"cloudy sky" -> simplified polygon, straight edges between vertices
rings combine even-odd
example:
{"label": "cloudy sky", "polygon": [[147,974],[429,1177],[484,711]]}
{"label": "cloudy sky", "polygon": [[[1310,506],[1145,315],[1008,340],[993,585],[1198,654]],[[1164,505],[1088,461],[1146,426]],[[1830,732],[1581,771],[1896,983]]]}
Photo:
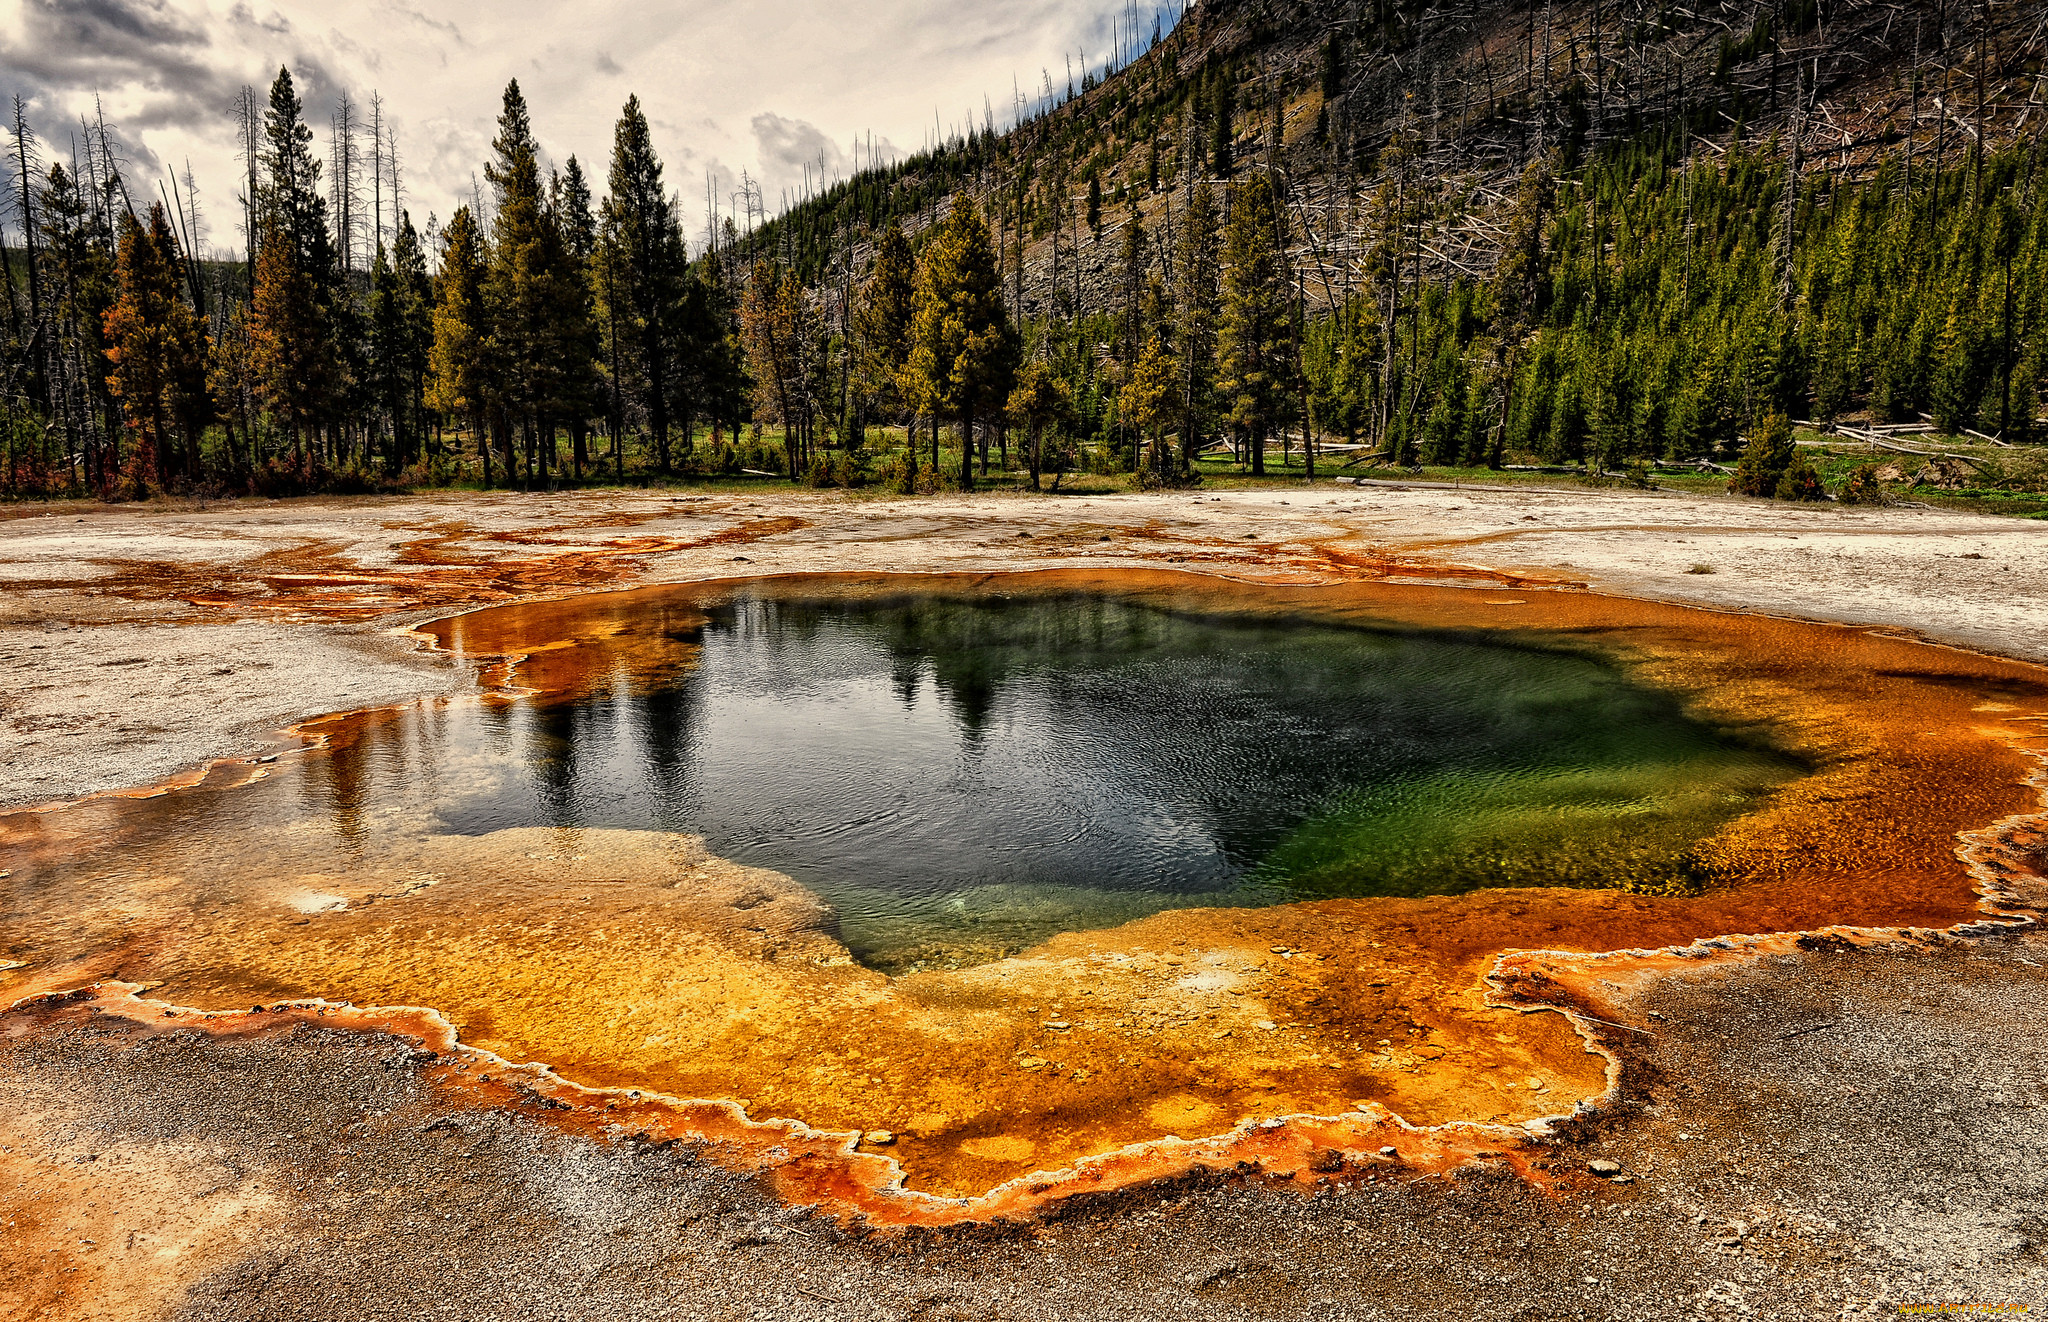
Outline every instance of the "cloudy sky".
{"label": "cloudy sky", "polygon": [[729,196],[742,170],[764,181],[769,209],[823,155],[828,173],[849,171],[855,137],[916,152],[931,135],[935,111],[949,131],[988,102],[1006,119],[1014,83],[1033,96],[1045,68],[1065,87],[1065,53],[1085,50],[1098,68],[1110,43],[1112,17],[1129,13],[1121,0],[321,0],[0,0],[0,96],[22,95],[38,130],[55,153],[69,154],[70,127],[99,100],[132,162],[128,174],[151,193],[162,169],[192,163],[213,246],[237,247],[234,136],[228,110],[242,84],[266,90],[280,63],[291,66],[324,154],[330,110],[343,89],[361,103],[377,92],[397,135],[408,207],[420,223],[430,209],[445,217],[482,172],[504,83],[517,77],[531,108],[537,136],[551,161],[579,155],[601,191],[613,123],[628,93],[642,97],[673,187],[700,229],[707,174]]}

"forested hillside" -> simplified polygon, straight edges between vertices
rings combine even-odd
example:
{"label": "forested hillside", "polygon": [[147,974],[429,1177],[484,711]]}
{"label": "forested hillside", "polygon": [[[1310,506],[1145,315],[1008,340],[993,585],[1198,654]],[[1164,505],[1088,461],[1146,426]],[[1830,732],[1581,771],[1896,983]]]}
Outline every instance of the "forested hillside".
{"label": "forested hillside", "polygon": [[1653,464],[1727,464],[1751,494],[1823,495],[1792,447],[1791,425],[1911,426],[2008,445],[2047,439],[2048,209],[2040,204],[2048,17],[2020,3],[1434,4],[1213,0],[1070,88],[1052,87],[923,154],[821,190],[759,226],[719,217],[695,248],[636,101],[624,107],[602,178],[573,158],[547,169],[515,82],[475,200],[438,224],[415,224],[373,136],[371,219],[363,218],[361,165],[335,131],[323,162],[288,71],[244,106],[252,260],[226,265],[192,261],[181,194],[125,181],[103,124],[73,166],[43,161],[16,108],[5,356],[6,489],[13,494],[369,489],[457,482],[525,485],[746,472],[916,490],[1092,469],[1169,485],[1194,480],[1212,451],[1257,474],[1274,448],[1326,464],[1559,465],[1642,474]]}

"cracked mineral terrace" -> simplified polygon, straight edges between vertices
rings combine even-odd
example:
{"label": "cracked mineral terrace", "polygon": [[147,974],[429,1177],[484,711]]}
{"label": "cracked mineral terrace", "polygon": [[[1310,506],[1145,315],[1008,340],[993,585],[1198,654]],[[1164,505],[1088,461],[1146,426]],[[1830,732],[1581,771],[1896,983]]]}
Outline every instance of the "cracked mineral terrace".
{"label": "cracked mineral terrace", "polygon": [[[1692,899],[1527,890],[1162,914],[1123,930],[1063,935],[1018,962],[1032,1006],[1108,953],[1238,958],[1270,1002],[1385,994],[1440,1045],[1388,1066],[1388,1093],[1340,1120],[1313,1094],[1292,1119],[1215,1083],[1231,1053],[1213,1034],[1170,1041],[1164,1079],[1100,1081],[1084,1058],[1119,1046],[1107,1029],[1061,1030],[1067,1088],[1103,1094],[1046,1150],[1042,1071],[1007,1086],[959,1052],[900,1061],[905,1072],[963,1079],[1019,1118],[964,1166],[908,1122],[894,1142],[862,1142],[860,1107],[791,1094],[784,1123],[631,1085],[660,1071],[563,1006],[559,990],[618,976],[600,960],[528,977],[518,943],[453,959],[434,941],[342,968],[291,953],[322,905],[207,950],[268,980],[262,1012],[220,995],[155,1000],[110,975],[149,976],[148,887],[74,914],[102,938],[2,973],[0,1170],[8,1201],[0,1317],[164,1316],[955,1317],[1851,1316],[1916,1303],[2042,1301],[2044,944],[2029,922],[2048,848],[2037,830],[2048,624],[2038,606],[2048,527],[1916,510],[1858,511],[1629,494],[1325,489],[1147,497],[877,501],[827,495],[518,497],[232,504],[204,510],[33,510],[0,525],[0,651],[7,659],[0,801],[29,808],[93,794],[229,794],[304,742],[279,730],[307,717],[559,679],[600,602],[528,605],[587,591],[753,574],[1056,571],[1130,586],[1163,569],[1484,628],[1525,612],[1554,629],[1624,631],[1645,675],[1734,708],[1765,708],[1820,770],[1724,839],[1751,882]],[[69,826],[155,806],[117,798],[6,818],[0,846],[21,860],[64,852]],[[497,602],[508,669],[421,645],[416,625]],[[486,945],[529,917],[477,912],[448,882],[396,896]],[[11,944],[63,908],[7,893]],[[532,851],[509,839],[460,865],[511,876]],[[499,970],[487,999],[464,990],[463,961]],[[688,857],[696,895],[718,889],[718,860]],[[379,1013],[296,996],[430,1007]],[[1879,627],[1804,625],[1745,611]],[[715,1013],[683,996],[665,1014]]]}

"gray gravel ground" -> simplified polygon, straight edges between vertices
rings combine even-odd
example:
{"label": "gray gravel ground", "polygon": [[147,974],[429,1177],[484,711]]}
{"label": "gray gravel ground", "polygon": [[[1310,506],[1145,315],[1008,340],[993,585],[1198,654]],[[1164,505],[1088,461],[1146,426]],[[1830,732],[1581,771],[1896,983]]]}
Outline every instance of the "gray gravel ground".
{"label": "gray gravel ground", "polygon": [[[303,1028],[288,1036],[222,1042],[185,1034],[130,1047],[116,1023],[24,1034],[0,1015],[0,1109],[45,1119],[39,1143],[52,1161],[99,1172],[118,1223],[124,1171],[150,1166],[149,1152],[207,1152],[213,1174],[186,1197],[201,1204],[260,1186],[236,1248],[177,1290],[158,1315],[197,1319],[1266,1319],[1887,1317],[1918,1303],[2048,1303],[2048,1041],[2048,938],[2033,935],[1950,942],[1945,949],[1822,950],[1661,978],[1620,1016],[1652,1031],[1627,1037],[1622,1101],[1556,1154],[1559,1187],[1541,1191],[1483,1162],[1447,1177],[1336,1175],[1314,1196],[1224,1174],[1081,1205],[1047,1225],[871,1238],[775,1203],[751,1179],[721,1171],[684,1150],[564,1137],[529,1113],[449,1111],[424,1086],[407,1045],[392,1038]],[[1584,1173],[1591,1158],[1619,1161],[1629,1180],[1611,1183]],[[148,1225],[128,1248],[150,1252]]]}

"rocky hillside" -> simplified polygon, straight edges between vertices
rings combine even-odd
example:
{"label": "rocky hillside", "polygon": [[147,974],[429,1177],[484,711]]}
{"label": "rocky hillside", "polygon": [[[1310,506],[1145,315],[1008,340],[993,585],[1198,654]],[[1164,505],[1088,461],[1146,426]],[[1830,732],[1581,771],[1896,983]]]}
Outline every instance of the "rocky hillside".
{"label": "rocky hillside", "polygon": [[1958,160],[1976,144],[2038,134],[2048,103],[2042,68],[2048,12],[2019,0],[1969,5],[1947,0],[1729,0],[1695,5],[1602,0],[1561,3],[1207,0],[1130,66],[1076,88],[1074,97],[1006,132],[981,131],[886,170],[868,172],[800,205],[757,236],[822,285],[862,266],[867,232],[893,218],[916,233],[962,188],[977,196],[1001,232],[1020,316],[1103,308],[1122,287],[1117,235],[1134,215],[1154,234],[1169,232],[1184,190],[1195,178],[1270,168],[1285,181],[1294,225],[1290,243],[1311,301],[1334,303],[1358,280],[1376,235],[1370,199],[1385,186],[1430,202],[1407,210],[1421,262],[1436,275],[1491,271],[1505,230],[1502,213],[1526,164],[1542,158],[1567,179],[1582,163],[1644,141],[1683,141],[1689,153],[1719,156],[1739,137],[1845,183],[1870,176],[1886,156],[1924,169]]}

